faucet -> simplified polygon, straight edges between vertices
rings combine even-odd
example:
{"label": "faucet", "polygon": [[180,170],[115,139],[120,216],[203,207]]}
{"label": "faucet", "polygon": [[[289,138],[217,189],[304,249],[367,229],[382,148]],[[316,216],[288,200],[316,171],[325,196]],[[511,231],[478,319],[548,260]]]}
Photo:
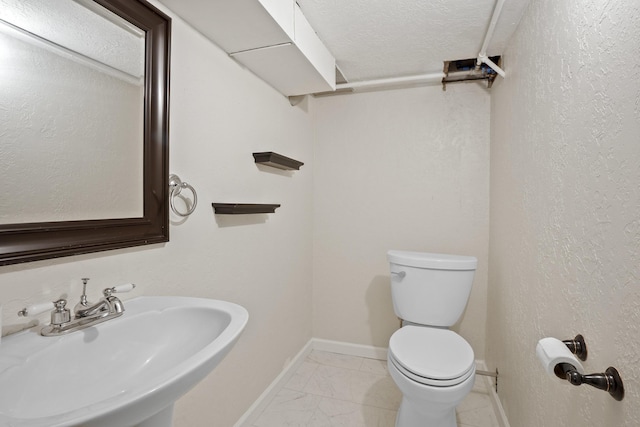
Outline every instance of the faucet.
{"label": "faucet", "polygon": [[[41,331],[41,335],[46,336],[57,336],[80,330],[106,321],[121,316],[124,312],[124,306],[121,300],[112,294],[131,291],[135,288],[135,284],[128,284],[111,287],[103,290],[103,296],[97,303],[89,303],[86,294],[86,288],[89,278],[83,278],[83,292],[80,298],[80,302],[74,307],[74,316],[72,320],[70,310],[66,308],[67,301],[63,298],[53,302],[54,309],[51,312],[51,321],[50,325],[44,327]],[[42,313],[52,307],[50,302],[42,304],[38,304],[25,308],[18,313],[19,316],[33,316]]]}
{"label": "faucet", "polygon": [[99,317],[116,314],[120,314],[124,311],[124,307],[121,301],[116,297],[111,295],[116,292],[125,292],[135,288],[135,284],[123,285],[117,287],[107,288],[103,290],[103,297],[96,303],[89,303],[86,294],[86,288],[89,278],[82,278],[83,286],[83,292],[79,301],[74,308],[75,318]]}
{"label": "faucet", "polygon": [[[106,316],[119,315],[124,312],[124,306],[121,300],[111,294],[118,292],[127,292],[135,288],[135,284],[129,284],[103,289],[103,297],[96,303],[90,306],[87,301],[84,292],[81,298],[81,302],[76,305],[75,310],[75,318],[101,317]],[[84,305],[83,301],[82,297],[84,297]]]}

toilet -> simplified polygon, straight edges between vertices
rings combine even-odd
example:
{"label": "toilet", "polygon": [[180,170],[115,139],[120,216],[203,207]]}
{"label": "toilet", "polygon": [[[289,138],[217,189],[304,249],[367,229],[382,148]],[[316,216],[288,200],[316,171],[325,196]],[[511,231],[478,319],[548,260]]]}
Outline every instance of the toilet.
{"label": "toilet", "polygon": [[457,322],[464,312],[470,293],[477,262],[476,257],[391,250],[387,254],[390,265],[392,298],[395,313],[402,321],[402,327],[390,337],[387,364],[391,376],[403,395],[396,421],[396,427],[457,427],[455,408],[473,388],[475,377],[475,363],[473,350],[466,340],[448,328]]}

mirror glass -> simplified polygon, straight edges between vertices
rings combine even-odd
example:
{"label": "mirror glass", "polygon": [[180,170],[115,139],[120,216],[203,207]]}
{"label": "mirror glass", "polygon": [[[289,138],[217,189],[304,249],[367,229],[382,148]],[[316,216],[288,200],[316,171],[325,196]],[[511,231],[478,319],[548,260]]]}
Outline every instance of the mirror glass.
{"label": "mirror glass", "polygon": [[145,0],[0,0],[0,182],[2,186],[0,201],[0,265],[164,242],[168,241],[169,63],[171,19]]}
{"label": "mirror glass", "polygon": [[56,0],[0,0],[0,145],[0,179],[4,194],[0,201],[0,224],[143,217],[143,156],[145,32],[92,1]]}

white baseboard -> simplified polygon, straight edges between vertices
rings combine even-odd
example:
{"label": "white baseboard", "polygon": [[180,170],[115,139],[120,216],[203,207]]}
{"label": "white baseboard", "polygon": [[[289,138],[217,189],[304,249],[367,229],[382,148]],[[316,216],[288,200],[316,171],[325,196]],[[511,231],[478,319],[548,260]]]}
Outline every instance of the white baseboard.
{"label": "white baseboard", "polygon": [[267,388],[234,425],[234,427],[250,427],[256,419],[263,411],[272,399],[289,380],[308,355],[313,349],[313,339],[311,339],[272,382]]}
{"label": "white baseboard", "polygon": [[312,342],[312,348],[316,350],[336,353],[373,359],[382,360],[387,360],[387,348],[377,347],[329,340],[313,338],[309,341]]}
{"label": "white baseboard", "polygon": [[[499,427],[510,427],[510,425],[503,408],[495,387],[494,379],[490,377],[486,376],[478,376],[476,380],[483,379],[486,383],[487,388],[489,391],[489,396],[492,404],[493,410],[499,425]],[[476,361],[476,364],[479,369],[487,371],[488,369],[484,361]]]}
{"label": "white baseboard", "polygon": [[328,340],[312,338],[273,381],[244,414],[234,425],[234,427],[249,427],[263,411],[272,399],[289,380],[312,350],[324,351],[375,359],[386,360],[387,348],[368,346]]}
{"label": "white baseboard", "polygon": [[[387,348],[348,343],[315,338],[311,338],[308,342],[259,397],[236,423],[233,427],[250,427],[257,418],[280,390],[289,380],[310,353],[314,350],[324,351],[380,360],[387,360]],[[494,411],[500,427],[510,427],[498,396],[496,392],[491,377],[480,376],[476,379],[485,380]],[[487,370],[485,362],[481,360],[476,360],[477,369]]]}

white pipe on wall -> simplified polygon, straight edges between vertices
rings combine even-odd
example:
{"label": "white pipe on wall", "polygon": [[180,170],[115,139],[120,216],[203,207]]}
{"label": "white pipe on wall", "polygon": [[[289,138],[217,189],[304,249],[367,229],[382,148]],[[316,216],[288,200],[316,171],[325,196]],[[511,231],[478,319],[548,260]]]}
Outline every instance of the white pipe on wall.
{"label": "white pipe on wall", "polygon": [[437,72],[426,74],[389,78],[354,82],[342,83],[336,85],[336,90],[345,89],[351,89],[366,88],[407,84],[439,83],[445,76],[443,72]]}
{"label": "white pipe on wall", "polygon": [[501,76],[504,78],[506,75],[505,71],[500,68],[499,66],[489,59],[486,53],[487,48],[495,30],[496,25],[502,10],[505,0],[497,0],[496,6],[495,6],[491,20],[480,51],[477,58],[477,64],[478,68],[483,62],[488,65]]}
{"label": "white pipe on wall", "polygon": [[490,59],[485,55],[479,55],[479,59],[490,67],[495,71],[502,77],[505,78],[506,74],[504,70],[502,69]]}
{"label": "white pipe on wall", "polygon": [[[426,74],[398,77],[352,82],[342,83],[336,84],[336,91],[348,89],[363,89],[389,87],[402,85],[419,84],[440,83],[445,76],[444,72],[435,72]],[[483,62],[504,78],[506,75],[505,71],[487,57],[486,51],[492,37],[504,4],[506,0],[497,0],[481,49],[477,57],[477,64],[478,68]]]}

